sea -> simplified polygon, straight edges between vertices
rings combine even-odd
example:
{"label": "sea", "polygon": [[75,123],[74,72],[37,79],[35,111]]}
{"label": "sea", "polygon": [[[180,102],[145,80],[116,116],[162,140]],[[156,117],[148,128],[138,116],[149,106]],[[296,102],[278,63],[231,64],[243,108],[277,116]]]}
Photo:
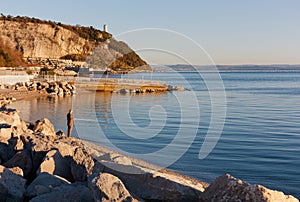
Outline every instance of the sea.
{"label": "sea", "polygon": [[100,92],[79,90],[76,95],[63,97],[53,96],[15,102],[10,106],[20,110],[23,119],[32,122],[44,117],[49,118],[54,124],[56,130],[67,131],[66,124],[66,115],[69,109],[73,108],[75,120],[73,136],[99,144],[172,170],[210,183],[217,177],[228,173],[247,182],[254,184],[260,184],[268,188],[282,191],[300,199],[300,71],[287,71],[238,71],[208,72],[194,71],[190,72],[178,71],[133,74],[123,75],[122,79],[156,80],[163,84],[186,87],[187,91],[177,91],[161,93],[133,94],[106,93]]}

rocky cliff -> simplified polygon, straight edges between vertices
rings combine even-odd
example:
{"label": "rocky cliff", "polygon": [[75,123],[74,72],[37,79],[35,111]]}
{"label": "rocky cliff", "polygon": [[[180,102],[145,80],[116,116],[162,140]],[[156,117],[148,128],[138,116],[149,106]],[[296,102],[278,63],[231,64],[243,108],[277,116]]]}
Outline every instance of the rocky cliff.
{"label": "rocky cliff", "polygon": [[[93,55],[89,62],[92,62],[92,65],[102,68],[109,67],[113,69],[125,69],[130,70],[140,66],[147,65],[138,55],[123,42],[119,42],[112,38],[112,35],[106,32],[98,30],[92,27],[74,26],[48,21],[45,21],[33,18],[4,16],[0,16],[0,38],[6,46],[13,48],[20,52],[25,59],[33,58],[34,59],[66,59],[78,61],[84,61],[89,55]],[[96,47],[100,47],[101,52],[97,51],[97,60],[95,60],[95,54],[92,54]]]}

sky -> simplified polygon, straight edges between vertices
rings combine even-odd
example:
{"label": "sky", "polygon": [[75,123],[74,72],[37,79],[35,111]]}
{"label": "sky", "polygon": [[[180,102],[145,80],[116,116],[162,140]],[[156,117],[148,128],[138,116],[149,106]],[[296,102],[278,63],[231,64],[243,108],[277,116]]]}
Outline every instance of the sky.
{"label": "sky", "polygon": [[6,15],[35,17],[41,19],[57,21],[68,24],[92,26],[99,29],[103,29],[103,24],[107,24],[109,31],[119,40],[124,40],[146,60],[150,63],[163,64],[174,64],[186,62],[201,65],[211,63],[228,65],[237,64],[300,64],[300,0],[294,0],[228,0],[224,1],[220,0],[192,0],[186,1],[180,0],[153,0],[149,1],[133,0],[122,1],[112,0],[108,1],[96,0],[38,0],[14,1],[1,0],[0,12]]}

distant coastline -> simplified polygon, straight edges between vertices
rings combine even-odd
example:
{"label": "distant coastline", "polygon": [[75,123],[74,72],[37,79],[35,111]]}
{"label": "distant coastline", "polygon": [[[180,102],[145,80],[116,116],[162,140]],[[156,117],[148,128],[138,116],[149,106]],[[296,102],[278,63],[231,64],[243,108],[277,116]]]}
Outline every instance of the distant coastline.
{"label": "distant coastline", "polygon": [[257,65],[253,64],[237,65],[218,65],[214,66],[210,65],[193,65],[181,64],[178,64],[174,65],[151,65],[153,71],[160,72],[177,71],[184,72],[182,71],[191,72],[195,71],[208,72],[215,72],[217,67],[217,71],[222,72],[244,72],[242,71],[249,72],[272,72],[293,71],[300,71],[300,64],[298,65],[279,64],[269,65]]}

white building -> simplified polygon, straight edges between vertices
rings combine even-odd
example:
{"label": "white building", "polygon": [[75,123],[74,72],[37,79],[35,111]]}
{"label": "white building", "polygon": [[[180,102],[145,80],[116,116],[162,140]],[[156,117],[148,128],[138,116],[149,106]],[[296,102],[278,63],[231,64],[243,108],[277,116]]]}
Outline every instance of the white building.
{"label": "white building", "polygon": [[103,30],[104,32],[108,32],[108,28],[107,24],[104,24],[103,26]]}

